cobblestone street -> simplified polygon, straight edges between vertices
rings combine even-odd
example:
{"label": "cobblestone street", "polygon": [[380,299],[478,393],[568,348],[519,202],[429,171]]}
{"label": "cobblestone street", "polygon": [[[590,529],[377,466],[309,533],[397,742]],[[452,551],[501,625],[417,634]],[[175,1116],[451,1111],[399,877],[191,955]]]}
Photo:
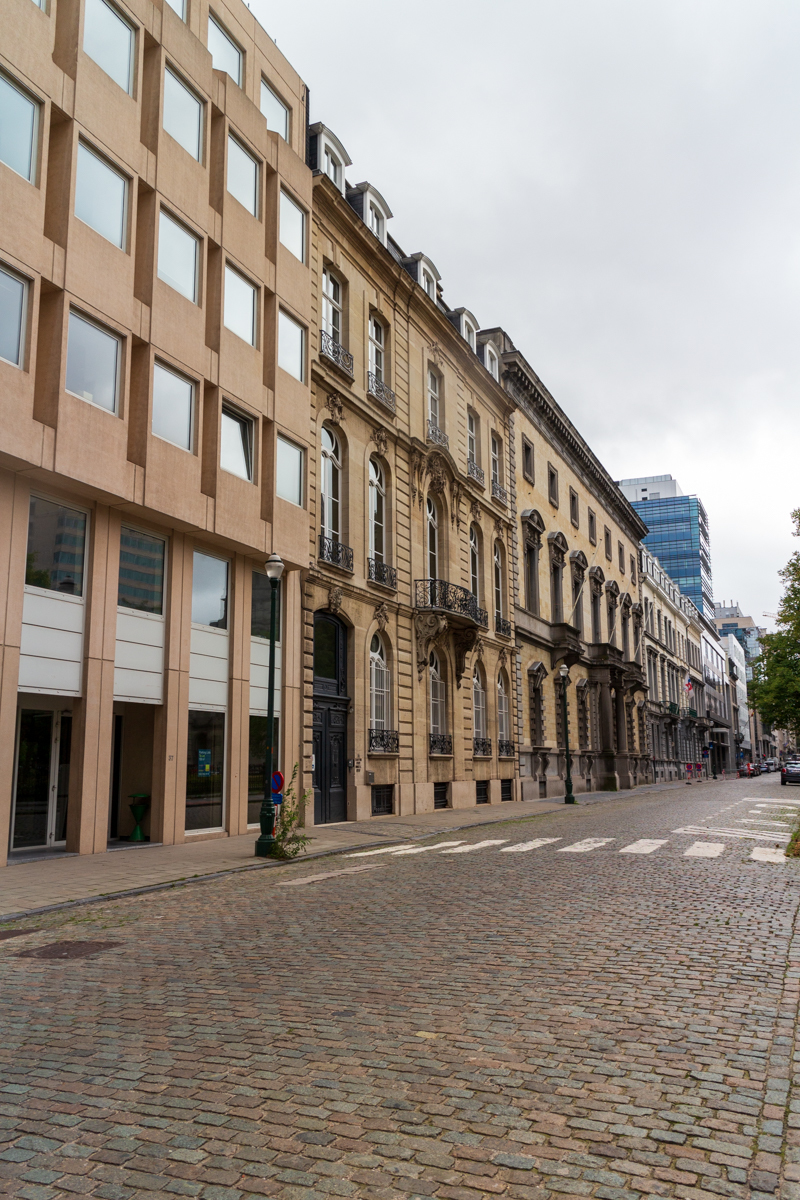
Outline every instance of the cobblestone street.
{"label": "cobblestone street", "polygon": [[252,1195],[304,1200],[329,1197],[543,1200],[552,1194],[630,1200],[640,1196],[800,1198],[800,1094],[792,1098],[800,961],[796,921],[800,889],[800,861],[780,858],[800,795],[768,777],[621,796],[537,817],[428,839],[408,846],[236,875],[174,890],[96,904],[6,925],[1,933],[3,1013],[0,1177],[2,1194],[37,1200],[74,1193],[112,1199],[181,1195],[226,1200]]}

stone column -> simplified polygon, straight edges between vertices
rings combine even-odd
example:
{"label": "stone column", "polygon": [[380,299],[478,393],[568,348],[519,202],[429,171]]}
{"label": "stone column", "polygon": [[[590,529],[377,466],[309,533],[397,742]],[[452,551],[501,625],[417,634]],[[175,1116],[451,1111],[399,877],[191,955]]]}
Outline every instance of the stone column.
{"label": "stone column", "polygon": [[597,774],[598,790],[615,791],[619,790],[619,781],[616,771],[611,690],[610,678],[600,679],[599,694],[600,753],[597,763]]}
{"label": "stone column", "polygon": [[619,780],[619,786],[623,789],[630,789],[632,785],[628,748],[627,713],[625,701],[625,691],[620,682],[615,689],[615,702],[617,722],[617,745],[616,768]]}

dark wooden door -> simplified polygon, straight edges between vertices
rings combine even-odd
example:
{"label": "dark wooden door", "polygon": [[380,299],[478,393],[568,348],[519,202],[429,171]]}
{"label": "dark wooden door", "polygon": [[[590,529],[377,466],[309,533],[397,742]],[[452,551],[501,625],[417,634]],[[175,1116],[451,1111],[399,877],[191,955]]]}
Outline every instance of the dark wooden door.
{"label": "dark wooden door", "polygon": [[347,820],[347,795],[346,740],[347,708],[341,703],[317,698],[314,703],[313,737],[314,747],[314,782],[315,824],[341,822]]}

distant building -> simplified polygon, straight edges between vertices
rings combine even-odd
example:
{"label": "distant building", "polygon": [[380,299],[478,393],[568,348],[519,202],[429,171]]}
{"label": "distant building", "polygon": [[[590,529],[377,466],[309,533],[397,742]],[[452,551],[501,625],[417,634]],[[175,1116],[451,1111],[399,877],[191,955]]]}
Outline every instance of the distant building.
{"label": "distant building", "polygon": [[618,486],[650,529],[642,544],[659,560],[662,567],[682,592],[692,600],[700,612],[712,620],[715,616],[714,609],[708,519],[703,505],[697,496],[685,494],[671,474],[620,480]]}
{"label": "distant building", "polygon": [[[745,615],[737,603],[715,605],[714,624],[722,640],[734,639],[744,651],[746,683],[753,679],[753,668],[761,653],[761,638],[768,632],[765,628],[757,626],[752,617]],[[751,709],[748,713],[748,733],[753,761],[778,757],[777,731],[773,731],[770,726],[765,724],[757,711]]]}
{"label": "distant building", "polygon": [[752,746],[747,694],[747,671],[745,650],[733,632],[720,636],[720,643],[728,658],[728,679],[730,688],[731,710],[731,720],[737,765],[752,760]]}

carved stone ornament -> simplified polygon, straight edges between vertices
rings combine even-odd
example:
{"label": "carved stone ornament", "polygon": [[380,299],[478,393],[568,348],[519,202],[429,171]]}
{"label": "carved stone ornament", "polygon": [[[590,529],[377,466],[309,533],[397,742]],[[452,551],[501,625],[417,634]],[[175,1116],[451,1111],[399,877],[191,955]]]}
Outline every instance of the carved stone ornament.
{"label": "carved stone ornament", "polygon": [[485,646],[484,639],[478,635],[473,650],[475,659],[482,659]]}
{"label": "carved stone ornament", "polygon": [[466,659],[471,653],[479,639],[476,629],[465,629],[453,634],[453,646],[455,665],[455,675],[457,685],[460,689],[462,677],[466,668]]}
{"label": "carved stone ornament", "polygon": [[338,393],[333,392],[328,394],[325,402],[325,406],[329,414],[329,420],[331,424],[338,425],[344,418],[344,408],[343,403]]}
{"label": "carved stone ornament", "polygon": [[411,477],[411,491],[412,503],[417,497],[421,508],[422,504],[422,488],[423,460],[419,451],[414,450],[411,455],[410,471]]}
{"label": "carved stone ornament", "polygon": [[432,358],[436,366],[441,366],[443,359],[442,351],[438,343],[434,342],[428,347],[428,352]]}
{"label": "carved stone ornament", "polygon": [[470,513],[471,519],[475,522],[479,522],[481,515],[481,508],[479,503],[475,500],[473,500],[470,505]]}
{"label": "carved stone ornament", "polygon": [[538,688],[542,686],[544,679],[548,676],[548,672],[543,662],[537,660],[529,667],[527,672],[530,682],[534,687]]}
{"label": "carved stone ornament", "polygon": [[417,612],[414,618],[418,678],[421,682],[432,648],[443,639],[447,632],[448,626],[446,618],[440,614],[425,612]]}
{"label": "carved stone ornament", "polygon": [[499,668],[505,669],[507,664],[507,652],[505,646],[502,646],[499,652],[498,657],[498,664]]}
{"label": "carved stone ornament", "polygon": [[378,454],[382,456],[386,456],[387,446],[387,432],[383,427],[379,427],[374,430],[371,440],[375,443]]}
{"label": "carved stone ornament", "polygon": [[435,493],[442,493],[446,490],[447,476],[445,468],[445,461],[440,454],[434,453],[428,457],[426,465],[426,473],[429,479],[429,490]]}
{"label": "carved stone ornament", "polygon": [[328,608],[331,613],[338,614],[341,609],[343,597],[343,590],[339,587],[331,587],[328,592]]}
{"label": "carved stone ornament", "polygon": [[502,539],[504,531],[504,526],[502,520],[498,517],[496,517],[494,523],[494,539]]}
{"label": "carved stone ornament", "polygon": [[451,482],[451,524],[455,524],[457,529],[460,530],[461,524],[461,513],[460,509],[462,493],[462,489],[460,483],[454,479]]}
{"label": "carved stone ornament", "polygon": [[373,618],[378,624],[380,631],[383,632],[388,624],[389,614],[388,608],[386,602],[382,602],[376,606],[373,614]]}

